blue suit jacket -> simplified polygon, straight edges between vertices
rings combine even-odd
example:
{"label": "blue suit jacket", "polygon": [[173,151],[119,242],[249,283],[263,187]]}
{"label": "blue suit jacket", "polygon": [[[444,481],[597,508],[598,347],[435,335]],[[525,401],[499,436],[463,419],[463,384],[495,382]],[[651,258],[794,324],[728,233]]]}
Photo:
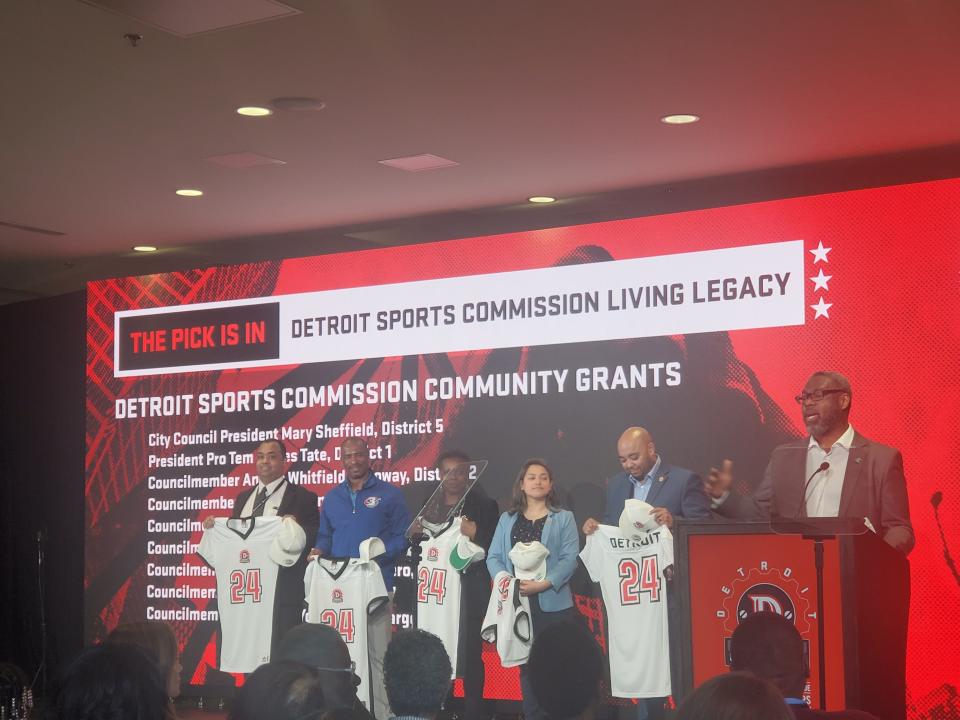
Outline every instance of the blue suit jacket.
{"label": "blue suit jacket", "polygon": [[[569,582],[576,568],[579,549],[579,538],[573,514],[566,510],[550,511],[544,525],[541,541],[549,551],[546,567],[546,578],[553,586],[537,595],[542,611],[555,612],[572,607],[573,603]],[[513,575],[514,569],[508,554],[512,547],[511,538],[512,530],[517,519],[517,514],[506,512],[501,515],[486,560],[491,577],[495,577],[497,572],[505,571]]]}
{"label": "blue suit jacket", "polygon": [[[673,516],[687,518],[711,518],[711,506],[704,489],[702,479],[695,473],[686,469],[670,465],[661,459],[660,469],[646,498],[646,502],[655,507],[665,507]],[[633,497],[634,486],[626,472],[621,472],[608,482],[606,510],[603,520],[605,524],[617,525],[626,500]]]}

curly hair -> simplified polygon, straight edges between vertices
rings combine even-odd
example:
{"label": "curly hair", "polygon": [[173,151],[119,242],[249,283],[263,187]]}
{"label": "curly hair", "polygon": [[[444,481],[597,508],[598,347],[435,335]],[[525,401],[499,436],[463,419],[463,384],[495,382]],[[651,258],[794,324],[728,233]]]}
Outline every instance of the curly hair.
{"label": "curly hair", "polygon": [[441,640],[435,635],[419,629],[398,631],[388,645],[383,662],[386,694],[394,715],[410,715],[430,718],[438,714],[449,691],[452,672],[451,663]]}

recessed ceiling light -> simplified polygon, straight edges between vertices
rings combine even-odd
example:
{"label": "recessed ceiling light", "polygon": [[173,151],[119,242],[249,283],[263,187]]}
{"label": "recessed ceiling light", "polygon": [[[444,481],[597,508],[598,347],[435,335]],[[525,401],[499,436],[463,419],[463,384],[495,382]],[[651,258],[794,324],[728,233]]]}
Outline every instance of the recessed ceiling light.
{"label": "recessed ceiling light", "polygon": [[175,191],[178,196],[188,197],[198,197],[203,195],[203,191],[196,189],[182,188]]}
{"label": "recessed ceiling light", "polygon": [[236,112],[241,115],[251,117],[262,117],[272,115],[273,111],[270,109],[265,107],[251,106],[238,107]]}
{"label": "recessed ceiling light", "polygon": [[668,115],[661,118],[661,122],[671,125],[680,125],[694,123],[700,120],[699,116],[691,114],[676,114],[672,115]]}
{"label": "recessed ceiling light", "polygon": [[144,253],[157,251],[157,247],[153,246],[145,245],[138,245],[131,248],[137,252],[142,252]]}
{"label": "recessed ceiling light", "polygon": [[532,203],[539,203],[543,204],[548,203],[552,203],[556,201],[556,198],[548,196],[533,196],[528,198],[528,201]]}

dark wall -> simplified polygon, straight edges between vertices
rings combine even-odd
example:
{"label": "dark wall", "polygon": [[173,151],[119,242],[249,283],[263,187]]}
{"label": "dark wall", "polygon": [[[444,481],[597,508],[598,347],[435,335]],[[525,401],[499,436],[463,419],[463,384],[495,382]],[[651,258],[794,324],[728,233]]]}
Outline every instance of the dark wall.
{"label": "dark wall", "polygon": [[[0,425],[4,448],[0,452],[0,559],[0,661],[12,660],[33,676],[43,659],[42,617],[46,617],[46,665],[51,674],[82,647],[84,489],[85,317],[85,292],[0,307],[0,337],[4,338],[0,361]],[[44,551],[43,571],[38,574],[38,544]],[[38,581],[43,580],[43,603]]]}

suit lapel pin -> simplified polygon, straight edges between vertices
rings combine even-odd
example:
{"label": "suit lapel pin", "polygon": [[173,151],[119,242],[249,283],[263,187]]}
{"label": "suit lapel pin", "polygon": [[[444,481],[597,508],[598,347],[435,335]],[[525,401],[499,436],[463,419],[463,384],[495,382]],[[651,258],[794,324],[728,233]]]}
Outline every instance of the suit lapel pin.
{"label": "suit lapel pin", "polygon": [[863,458],[859,457],[854,461],[858,464],[860,464],[863,462]]}
{"label": "suit lapel pin", "polygon": [[658,479],[658,482],[662,483],[665,482],[666,478],[664,475],[660,475]]}

